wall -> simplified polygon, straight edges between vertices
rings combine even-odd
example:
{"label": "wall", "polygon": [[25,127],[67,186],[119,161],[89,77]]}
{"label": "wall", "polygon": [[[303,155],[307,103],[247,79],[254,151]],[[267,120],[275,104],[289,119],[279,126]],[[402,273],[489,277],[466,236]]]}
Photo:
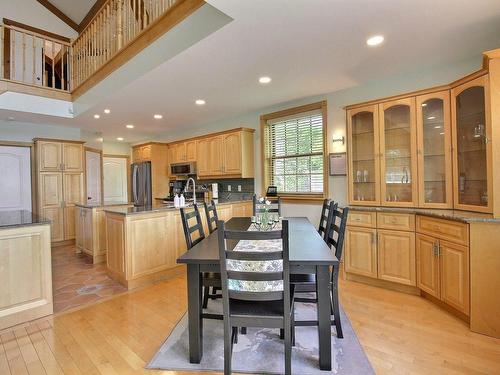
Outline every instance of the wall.
{"label": "wall", "polygon": [[6,18],[35,27],[70,38],[76,38],[77,32],[67,25],[43,6],[35,0],[2,0],[0,3],[0,13],[2,18]]}
{"label": "wall", "polygon": [[[346,105],[431,87],[449,83],[472,72],[481,68],[482,56],[477,56],[470,59],[458,62],[454,65],[438,66],[415,72],[409,72],[398,76],[386,77],[355,87],[322,95],[300,99],[263,108],[235,117],[214,122],[191,128],[183,127],[181,131],[163,135],[162,140],[171,141],[238,127],[247,127],[256,129],[254,140],[255,144],[255,161],[256,169],[255,177],[256,191],[258,195],[262,193],[261,159],[260,144],[260,115],[318,101],[327,100],[327,123],[328,127],[327,142],[328,152],[343,152],[347,149],[345,145],[333,144],[332,140],[334,136],[346,134],[345,110],[343,109]],[[289,203],[284,205],[284,215],[295,216],[307,216],[315,224],[319,219],[320,213],[317,204]],[[333,199],[343,205],[347,204],[347,177],[338,176],[329,178],[329,198]]]}
{"label": "wall", "polygon": [[28,142],[32,142],[33,138],[52,138],[70,140],[81,140],[81,133],[80,129],[67,126],[43,125],[42,124],[26,123],[14,121],[6,121],[0,120],[0,140],[7,141]]}
{"label": "wall", "polygon": [[103,154],[108,155],[127,155],[131,157],[131,148],[129,144],[128,143],[118,142],[106,142],[108,141],[102,143]]}

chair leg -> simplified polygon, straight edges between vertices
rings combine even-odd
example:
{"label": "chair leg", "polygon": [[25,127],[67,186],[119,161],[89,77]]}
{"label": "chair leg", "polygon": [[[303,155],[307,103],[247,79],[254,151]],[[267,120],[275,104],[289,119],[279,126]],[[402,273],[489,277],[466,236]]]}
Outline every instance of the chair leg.
{"label": "chair leg", "polygon": [[341,324],[339,305],[338,294],[338,290],[337,285],[333,285],[332,287],[331,294],[331,300],[333,308],[333,312],[336,329],[338,339],[339,338],[343,338],[343,334]]}
{"label": "chair leg", "polygon": [[295,346],[295,312],[293,307],[292,305],[291,316],[291,336],[292,346]]}
{"label": "chair leg", "polygon": [[240,331],[242,335],[246,335],[247,333],[247,327],[241,327]]}
{"label": "chair leg", "polygon": [[224,375],[231,375],[232,371],[231,368],[232,346],[232,327],[229,326],[229,324],[224,324]]}
{"label": "chair leg", "polygon": [[203,301],[202,308],[205,309],[206,309],[208,305],[209,293],[209,287],[205,286],[204,288],[203,286]]}
{"label": "chair leg", "polygon": [[236,327],[232,327],[232,342],[235,344],[239,343],[238,342],[238,328]]}
{"label": "chair leg", "polygon": [[283,340],[285,338],[284,329],[280,329],[280,339]]}

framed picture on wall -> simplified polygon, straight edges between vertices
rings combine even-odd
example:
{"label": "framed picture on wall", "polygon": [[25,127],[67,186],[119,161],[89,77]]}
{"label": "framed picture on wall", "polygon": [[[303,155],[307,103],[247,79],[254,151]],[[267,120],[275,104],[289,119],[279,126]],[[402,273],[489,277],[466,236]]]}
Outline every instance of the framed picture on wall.
{"label": "framed picture on wall", "polygon": [[347,169],[346,152],[342,152],[340,153],[330,153],[329,156],[329,175],[332,176],[346,176],[347,174]]}

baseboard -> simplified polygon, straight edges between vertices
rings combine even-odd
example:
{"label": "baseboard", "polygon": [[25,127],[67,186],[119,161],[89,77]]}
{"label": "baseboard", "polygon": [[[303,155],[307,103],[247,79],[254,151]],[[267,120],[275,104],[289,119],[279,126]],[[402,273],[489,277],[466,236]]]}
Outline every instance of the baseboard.
{"label": "baseboard", "polygon": [[423,291],[421,291],[421,296],[426,299],[437,305],[444,310],[460,319],[469,324],[470,324],[470,317],[465,314],[462,312],[450,306],[444,302],[433,296]]}
{"label": "baseboard", "polygon": [[51,245],[52,248],[57,247],[68,246],[75,245],[75,239],[70,239],[72,240],[66,240],[62,241],[52,242]]}
{"label": "baseboard", "polygon": [[365,276],[358,275],[347,272],[345,272],[345,279],[348,280],[362,283],[382,288],[404,293],[414,295],[421,295],[420,291],[417,287],[406,285],[396,283],[384,280],[376,279]]}

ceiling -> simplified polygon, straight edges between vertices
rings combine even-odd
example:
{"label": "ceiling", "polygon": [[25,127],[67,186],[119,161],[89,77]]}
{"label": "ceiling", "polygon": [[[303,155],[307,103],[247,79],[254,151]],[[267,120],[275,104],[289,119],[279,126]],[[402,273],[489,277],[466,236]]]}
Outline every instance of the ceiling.
{"label": "ceiling", "polygon": [[85,17],[97,0],[47,0],[56,7],[77,24],[80,24],[84,17]]}
{"label": "ceiling", "polygon": [[[120,136],[131,142],[227,118],[291,100],[360,85],[378,78],[394,76],[458,62],[480,55],[485,50],[500,47],[500,0],[422,0],[416,1],[388,0],[259,0],[245,1],[223,0],[206,1],[235,20],[165,63],[109,96],[96,107],[74,119],[68,120],[23,116],[25,121],[65,124],[103,133],[106,140]],[[386,40],[380,47],[372,48],[366,47],[366,38],[374,34],[383,34]],[[77,8],[91,6],[92,1],[50,0],[54,3],[79,4]],[[258,84],[258,77],[263,75],[272,76],[272,82],[265,86]],[[206,106],[195,106],[194,101],[200,97],[206,100]],[[163,113],[163,120],[153,120],[154,113]],[[136,129],[126,130],[124,124],[134,123]],[[111,115],[102,115],[103,108],[111,108]],[[93,113],[102,113],[99,121],[93,118]]]}

